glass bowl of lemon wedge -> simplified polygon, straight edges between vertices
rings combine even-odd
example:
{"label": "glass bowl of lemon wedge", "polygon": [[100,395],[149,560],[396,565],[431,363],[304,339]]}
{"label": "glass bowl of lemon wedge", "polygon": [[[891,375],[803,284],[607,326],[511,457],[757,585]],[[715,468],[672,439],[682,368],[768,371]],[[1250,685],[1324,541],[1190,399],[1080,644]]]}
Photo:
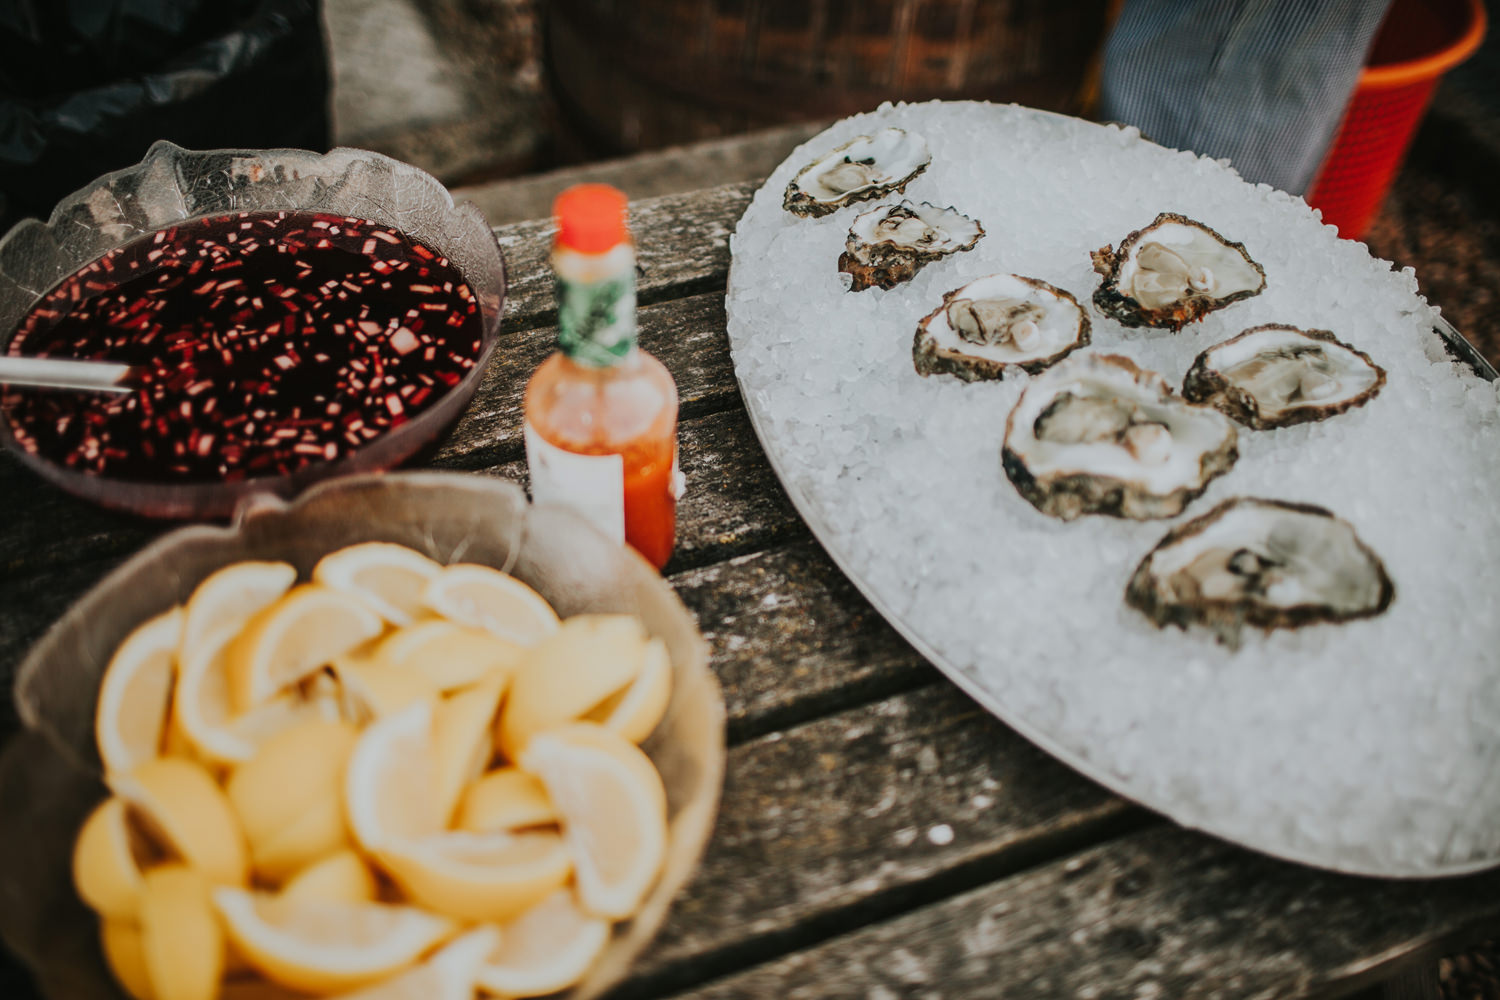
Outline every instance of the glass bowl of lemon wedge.
{"label": "glass bowl of lemon wedge", "polygon": [[10,900],[0,930],[50,996],[211,998],[356,994],[373,998],[596,997],[622,978],[696,865],[712,829],[724,768],[724,709],[703,639],[669,587],[639,557],[590,530],[564,509],[532,506],[514,483],[446,472],[352,477],[315,488],[294,501],[253,499],[228,527],[191,526],[166,535],[104,579],[61,618],[22,662],[14,696],[25,728],[0,760],[0,891]]}

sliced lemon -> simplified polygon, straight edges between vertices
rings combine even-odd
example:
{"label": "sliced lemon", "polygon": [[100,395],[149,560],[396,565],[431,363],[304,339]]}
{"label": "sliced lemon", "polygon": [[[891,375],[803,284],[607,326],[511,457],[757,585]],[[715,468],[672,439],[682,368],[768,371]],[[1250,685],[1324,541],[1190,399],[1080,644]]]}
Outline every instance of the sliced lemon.
{"label": "sliced lemon", "polygon": [[494,723],[506,682],[505,675],[499,675],[441,700],[434,709],[432,735],[436,804],[443,826],[447,826],[467,785],[482,775],[494,752]]}
{"label": "sliced lemon", "polygon": [[269,738],[251,760],[234,771],[226,784],[227,796],[245,832],[256,874],[277,884],[304,866],[349,844],[340,796],[345,768],[358,738],[358,731],[349,723],[310,719]]}
{"label": "sliced lemon", "polygon": [[518,833],[476,834],[460,832],[443,833],[388,849],[380,855],[380,863],[413,900],[432,910],[463,919],[476,920],[507,920],[536,904],[566,883],[573,867],[565,843],[556,831],[526,831]]}
{"label": "sliced lemon", "polygon": [[314,580],[328,587],[349,593],[364,600],[387,621],[399,626],[410,625],[423,610],[422,597],[428,582],[443,569],[440,564],[407,547],[392,543],[368,542],[347,547],[324,556],[315,567],[312,575]]}
{"label": "sliced lemon", "polygon": [[225,652],[233,702],[239,711],[247,711],[263,703],[282,690],[296,684],[323,666],[377,636],[384,629],[382,619],[355,596],[315,584],[306,584],[294,588],[278,600],[251,617]]}
{"label": "sliced lemon", "polygon": [[141,930],[139,925],[133,921],[106,919],[101,924],[101,944],[105,959],[114,977],[124,990],[135,1000],[153,1000],[153,993],[143,951]]}
{"label": "sliced lemon", "polygon": [[474,683],[496,672],[511,673],[527,648],[486,631],[441,619],[430,619],[392,632],[381,640],[372,653],[372,659],[393,667],[421,672],[440,690],[446,692]]}
{"label": "sliced lemon", "polygon": [[366,721],[382,718],[419,701],[435,698],[440,692],[439,687],[424,673],[391,666],[380,660],[350,656],[336,659],[330,669],[340,685],[346,712],[350,717]]}
{"label": "sliced lemon", "polygon": [[254,968],[271,980],[291,989],[322,993],[353,989],[382,980],[403,970],[456,929],[455,922],[413,907],[372,903],[346,903],[289,899],[271,894],[219,888],[213,898],[232,942]]}
{"label": "sliced lemon", "polygon": [[128,774],[113,776],[109,782],[113,791],[129,805],[147,832],[216,885],[244,885],[248,878],[248,860],[245,840],[225,793],[202,765],[178,757],[162,757],[146,762]]}
{"label": "sliced lemon", "polygon": [[563,623],[557,632],[530,650],[515,672],[499,729],[500,747],[512,761],[517,760],[527,741],[536,733],[577,719],[635,681],[643,666],[647,640],[643,626],[634,616],[614,614],[576,615]]}
{"label": "sliced lemon", "polygon": [[306,900],[356,903],[375,901],[378,889],[374,875],[359,854],[350,849],[343,849],[330,854],[300,871],[282,887],[281,895],[286,898]]}
{"label": "sliced lemon", "polygon": [[175,607],[137,627],[119,646],[103,674],[96,711],[96,741],[106,772],[126,773],[161,753],[169,713],[176,657],[184,616],[182,607]]}
{"label": "sliced lemon", "polygon": [[563,888],[501,927],[500,943],[477,973],[478,986],[485,992],[509,998],[541,996],[567,988],[580,980],[602,953],[610,938],[610,922],[587,914],[580,909],[571,890]]}
{"label": "sliced lemon", "polygon": [[557,823],[557,814],[542,782],[533,775],[516,767],[503,767],[490,772],[466,788],[457,814],[456,825],[459,829],[474,832],[496,832]]}
{"label": "sliced lemon", "polygon": [[238,633],[239,626],[231,622],[214,629],[185,651],[180,659],[174,701],[174,722],[196,755],[216,765],[233,765],[249,761],[262,743],[276,733],[306,719],[338,717],[339,710],[335,701],[305,697],[299,691],[282,692],[243,714],[236,714],[231,696],[226,650]]}
{"label": "sliced lemon", "polygon": [[519,763],[542,779],[559,814],[574,863],[580,901],[588,912],[601,917],[623,918],[636,911],[654,882],[665,858],[667,840],[666,797],[660,777],[649,758],[633,743],[595,723],[575,723],[536,735],[530,742]]}
{"label": "sliced lemon", "polygon": [[271,604],[287,592],[295,581],[297,574],[295,567],[283,562],[242,561],[225,566],[204,579],[194,590],[187,604],[179,651],[183,657],[194,652],[199,644],[213,632],[225,628],[239,629],[255,614]]}
{"label": "sliced lemon", "polygon": [[359,845],[369,852],[378,853],[387,847],[440,832],[444,825],[435,785],[436,770],[432,745],[433,702],[425,700],[375,722],[364,730],[349,760],[344,787],[345,809],[351,831]]}
{"label": "sliced lemon", "polygon": [[532,646],[557,630],[558,618],[548,602],[529,586],[512,576],[490,567],[473,564],[455,564],[446,567],[430,581],[423,595],[423,603],[429,609],[454,622],[486,630],[503,639],[525,646]]}
{"label": "sliced lemon", "polygon": [[126,920],[136,920],[142,884],[142,875],[132,842],[133,837],[125,801],[112,796],[99,805],[85,822],[76,841],[72,861],[74,883],[82,900],[104,917]]}
{"label": "sliced lemon", "polygon": [[223,934],[210,901],[209,886],[202,874],[184,865],[172,864],[153,869],[145,875],[140,914],[141,948],[154,1000],[214,1000],[223,974],[225,946]]}
{"label": "sliced lemon", "polygon": [[588,713],[584,720],[599,722],[637,745],[645,740],[662,720],[670,701],[672,685],[672,667],[665,643],[660,638],[653,638],[646,645],[639,674],[628,687],[607,699]]}
{"label": "sliced lemon", "polygon": [[[449,942],[429,958],[391,978],[351,993],[340,994],[332,1000],[473,1000],[478,969],[488,953],[493,951],[499,939],[498,931],[492,927],[478,927]],[[220,1000],[274,1000],[270,997],[245,997],[222,995]]]}

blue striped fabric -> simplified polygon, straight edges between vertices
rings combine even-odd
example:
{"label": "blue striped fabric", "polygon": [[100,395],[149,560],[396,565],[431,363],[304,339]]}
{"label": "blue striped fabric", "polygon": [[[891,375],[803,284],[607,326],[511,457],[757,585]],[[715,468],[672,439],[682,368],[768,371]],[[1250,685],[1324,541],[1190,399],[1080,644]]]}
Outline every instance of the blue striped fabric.
{"label": "blue striped fabric", "polygon": [[1304,194],[1335,135],[1346,104],[1390,0],[1127,0],[1106,45],[1100,95],[1100,118],[1132,124],[1157,143],[1230,160],[1243,177],[1297,194]]}

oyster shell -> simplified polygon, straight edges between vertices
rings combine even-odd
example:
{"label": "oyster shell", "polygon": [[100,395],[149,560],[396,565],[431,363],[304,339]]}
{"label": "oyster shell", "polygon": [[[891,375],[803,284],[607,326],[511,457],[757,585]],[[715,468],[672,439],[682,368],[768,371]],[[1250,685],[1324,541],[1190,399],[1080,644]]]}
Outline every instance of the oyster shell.
{"label": "oyster shell", "polygon": [[1026,388],[1007,420],[1001,459],[1006,473],[1022,496],[1044,513],[1066,520],[1091,512],[1136,519],[1173,517],[1237,460],[1237,434],[1233,423],[1216,410],[1185,403],[1158,373],[1142,370],[1131,359],[1114,355],[1081,355],[1043,373]]}
{"label": "oyster shell", "polygon": [[872,135],[860,136],[836,148],[803,168],[786,187],[783,205],[786,210],[798,215],[816,217],[828,215],[845,205],[882,196],[893,191],[904,191],[907,184],[927,167],[931,158],[926,141],[920,136],[898,128],[885,128]]}
{"label": "oyster shell", "polygon": [[1002,378],[1007,367],[1017,367],[1033,373],[1054,364],[1078,347],[1089,344],[1091,324],[1084,310],[1072,295],[1038,279],[1003,273],[985,276],[945,294],[942,303],[919,322],[913,346],[914,365],[919,374],[953,374],[966,381]]}
{"label": "oyster shell", "polygon": [[1180,215],[1162,212],[1152,224],[1127,236],[1114,251],[1108,245],[1091,253],[1095,271],[1105,277],[1092,300],[1101,311],[1128,327],[1163,327],[1176,331],[1210,312],[1260,293],[1266,284],[1263,268],[1249,257],[1242,244],[1230,242],[1208,226]]}
{"label": "oyster shell", "polygon": [[952,208],[942,208],[925,202],[917,203],[904,200],[897,205],[881,206],[859,214],[851,226],[846,241],[846,251],[839,257],[839,270],[852,276],[851,290],[858,291],[874,286],[888,289],[911,278],[926,264],[950,254],[971,250],[984,234],[983,226]]}
{"label": "oyster shell", "polygon": [[1331,332],[1271,324],[1255,327],[1200,353],[1184,379],[1183,395],[1190,400],[1214,406],[1241,423],[1255,429],[1268,429],[1324,419],[1369,402],[1384,385],[1386,372],[1361,351],[1339,341]]}
{"label": "oyster shell", "polygon": [[1360,540],[1351,525],[1319,506],[1240,497],[1220,504],[1211,511],[1171,530],[1141,562],[1126,587],[1126,602],[1148,616],[1158,627],[1202,625],[1212,629],[1221,642],[1237,648],[1245,624],[1266,630],[1371,617],[1387,610],[1395,591],[1380,558]]}

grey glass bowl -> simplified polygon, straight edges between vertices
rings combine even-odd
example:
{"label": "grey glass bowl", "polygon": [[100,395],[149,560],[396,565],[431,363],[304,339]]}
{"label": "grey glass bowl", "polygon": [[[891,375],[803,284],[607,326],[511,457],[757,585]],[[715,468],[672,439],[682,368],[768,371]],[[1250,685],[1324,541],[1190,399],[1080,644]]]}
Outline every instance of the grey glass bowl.
{"label": "grey glass bowl", "polygon": [[268,492],[287,497],[327,477],[393,468],[434,440],[459,414],[475,393],[498,338],[506,284],[504,261],[490,226],[472,203],[456,204],[440,182],[417,168],[374,152],[340,147],[326,154],[291,149],[190,151],[159,140],[139,164],[102,177],[61,201],[47,222],[25,219],[0,239],[0,352],[4,352],[22,318],[40,298],[78,269],[135,238],[191,219],[242,211],[306,211],[356,217],[391,226],[437,249],[457,267],[476,295],[482,319],[481,352],[473,369],[438,401],[407,422],[338,460],[311,463],[290,474],[227,482],[166,484],[123,480],[73,471],[28,451],[17,443],[7,421],[0,418],[0,441],[27,467],[69,492],[102,505],[160,518],[220,518],[228,516],[244,496]]}
{"label": "grey glass bowl", "polygon": [[345,545],[374,540],[407,544],[442,563],[480,563],[506,570],[538,590],[563,617],[584,612],[635,613],[668,646],[674,687],[665,717],[643,747],[660,771],[667,795],[669,830],[667,864],[640,912],[616,928],[607,950],[582,983],[564,995],[569,1000],[595,998],[619,980],[662,923],[671,901],[695,869],[714,824],[725,763],[725,709],[703,639],[669,585],[634,551],[610,541],[566,508],[530,505],[517,484],[475,474],[413,472],[351,477],[316,486],[290,503],[264,496],[246,503],[230,526],[193,525],[168,533],[106,577],[64,614],[23,660],[14,689],[17,708],[25,726],[0,755],[0,914],[0,936],[30,966],[46,996],[74,1000],[125,1000],[103,965],[95,916],[76,898],[69,861],[79,825],[105,793],[93,737],[93,716],[102,673],[115,647],[141,621],[186,600],[199,581],[228,562],[249,559],[283,560],[294,564],[305,579],[319,556]]}

